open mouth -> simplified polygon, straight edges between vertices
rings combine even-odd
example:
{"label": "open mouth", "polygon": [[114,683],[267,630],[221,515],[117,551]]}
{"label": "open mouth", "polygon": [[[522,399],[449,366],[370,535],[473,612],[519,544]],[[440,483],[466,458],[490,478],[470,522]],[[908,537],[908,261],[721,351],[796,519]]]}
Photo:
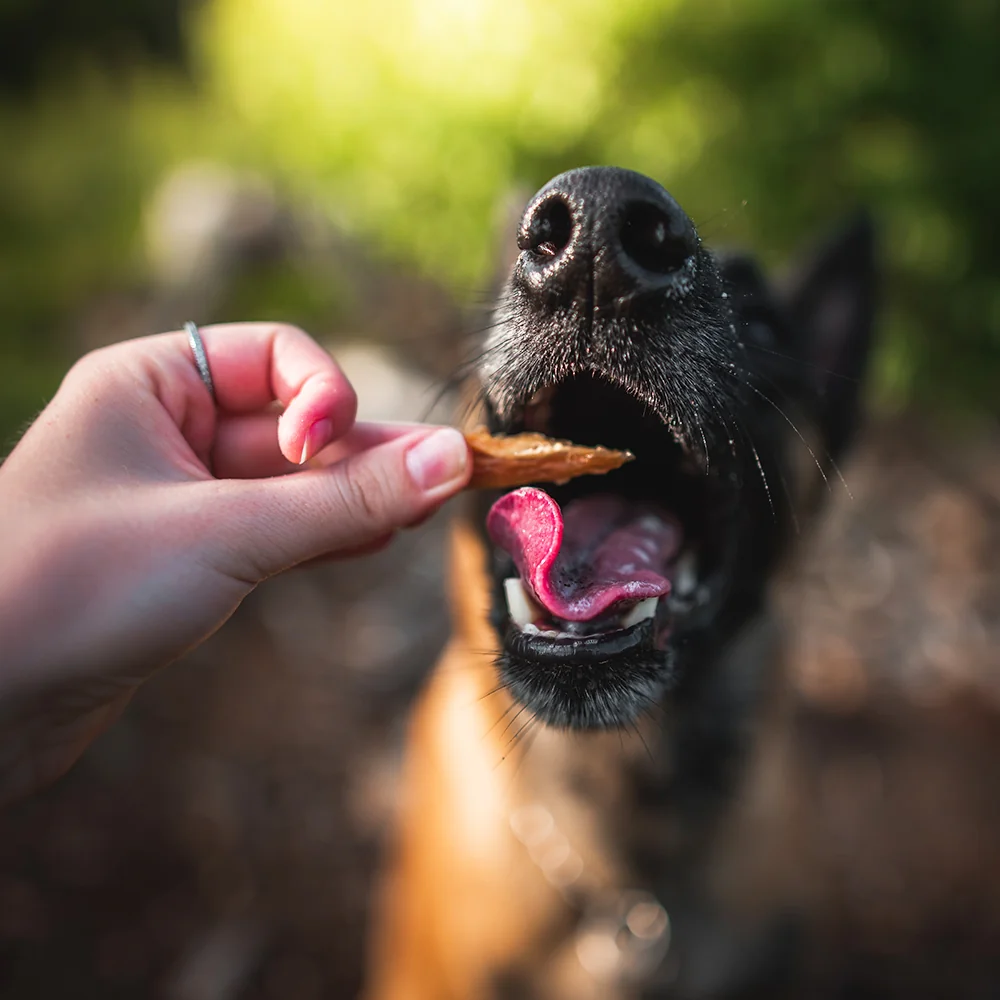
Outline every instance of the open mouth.
{"label": "open mouth", "polygon": [[535,430],[582,444],[628,449],[636,460],[604,476],[579,478],[563,486],[526,486],[503,495],[491,506],[486,525],[495,553],[495,619],[504,637],[503,676],[512,693],[550,724],[588,728],[618,725],[635,717],[672,683],[674,645],[689,623],[702,617],[715,598],[732,495],[725,481],[704,457],[627,390],[598,375],[577,376],[537,392],[499,431]]}

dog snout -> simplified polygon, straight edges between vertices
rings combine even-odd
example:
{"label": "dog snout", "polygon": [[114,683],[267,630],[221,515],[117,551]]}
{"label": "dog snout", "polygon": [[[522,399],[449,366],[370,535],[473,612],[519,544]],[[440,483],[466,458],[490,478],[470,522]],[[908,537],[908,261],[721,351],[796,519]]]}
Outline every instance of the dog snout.
{"label": "dog snout", "polygon": [[524,213],[518,236],[521,272],[529,287],[547,300],[589,299],[594,309],[608,311],[630,298],[645,293],[683,294],[689,285],[698,245],[696,230],[687,215],[662,187],[640,174],[616,168],[583,168],[558,176],[537,194]]}

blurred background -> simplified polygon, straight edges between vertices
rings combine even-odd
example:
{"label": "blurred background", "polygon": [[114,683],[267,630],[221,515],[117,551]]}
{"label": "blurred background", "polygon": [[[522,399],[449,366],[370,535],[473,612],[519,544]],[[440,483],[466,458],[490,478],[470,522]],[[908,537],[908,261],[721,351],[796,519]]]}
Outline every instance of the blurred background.
{"label": "blurred background", "polygon": [[[1000,412],[1000,62],[1000,5],[994,0],[613,0],[201,0],[0,0],[0,448],[8,449],[81,352],[116,339],[217,320],[278,318],[298,323],[340,351],[370,414],[420,417],[479,327],[513,212],[551,175],[578,164],[613,163],[646,172],[669,187],[712,245],[749,247],[775,267],[793,261],[819,233],[861,204],[874,211],[883,243],[884,299],[869,403],[886,417],[912,412],[976,441]],[[442,523],[359,569],[305,572],[261,589],[221,636],[154,684],[80,767],[51,793],[8,812],[0,826],[0,994],[6,997],[349,997],[357,982],[364,913],[376,844],[392,805],[401,716],[447,631],[440,593]],[[973,468],[980,493],[998,489],[992,449]],[[981,514],[958,515],[945,510],[944,549]],[[907,465],[899,482],[928,497],[937,489]],[[815,684],[809,689],[843,713],[843,687]]]}
{"label": "blurred background", "polygon": [[[495,270],[500,224],[509,203],[569,166],[612,162],[648,173],[669,186],[712,243],[749,245],[773,264],[787,260],[823,227],[860,203],[872,207],[881,225],[888,276],[876,388],[882,401],[996,407],[1000,352],[1000,191],[995,179],[1000,153],[1000,66],[994,57],[999,15],[996,0],[794,2],[790,0],[545,0],[378,0],[357,5],[301,0],[86,0],[5,0],[0,7],[0,358],[3,383],[0,428],[7,440],[50,394],[66,364],[94,341],[176,325],[189,314],[162,302],[151,317],[142,310],[212,264],[225,279],[194,314],[199,319],[281,316],[323,334],[360,322],[356,279],[330,263],[331,247],[362,243],[375,261],[430,281],[462,306],[481,297]],[[383,331],[389,337],[413,336],[403,322]]]}

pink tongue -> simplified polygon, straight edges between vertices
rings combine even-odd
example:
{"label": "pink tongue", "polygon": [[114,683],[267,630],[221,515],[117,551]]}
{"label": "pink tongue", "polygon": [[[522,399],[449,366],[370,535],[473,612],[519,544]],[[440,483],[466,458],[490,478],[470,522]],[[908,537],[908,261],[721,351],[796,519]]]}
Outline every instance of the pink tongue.
{"label": "pink tongue", "polygon": [[579,499],[568,505],[565,516],[554,499],[541,489],[525,487],[504,495],[491,507],[486,524],[492,541],[512,556],[522,580],[534,597],[553,617],[569,621],[590,621],[621,600],[632,602],[669,593],[670,583],[663,573],[680,548],[681,536],[677,523],[638,509],[635,505],[614,496],[596,496]]}

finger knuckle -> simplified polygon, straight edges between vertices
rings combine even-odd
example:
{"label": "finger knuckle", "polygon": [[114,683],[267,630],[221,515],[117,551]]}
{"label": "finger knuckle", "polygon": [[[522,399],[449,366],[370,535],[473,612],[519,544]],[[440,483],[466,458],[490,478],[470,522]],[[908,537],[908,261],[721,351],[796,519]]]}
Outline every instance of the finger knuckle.
{"label": "finger knuckle", "polygon": [[309,335],[300,327],[293,324],[282,322],[276,322],[272,324],[272,335],[276,340],[291,339],[309,338]]}
{"label": "finger knuckle", "polygon": [[106,370],[110,351],[110,347],[102,347],[88,352],[79,358],[68,371],[64,381],[69,384],[86,384],[99,376]]}
{"label": "finger knuckle", "polygon": [[348,459],[345,463],[342,476],[338,477],[340,500],[352,521],[359,530],[368,530],[381,525],[387,520],[390,506],[388,488],[382,476],[354,459]]}

